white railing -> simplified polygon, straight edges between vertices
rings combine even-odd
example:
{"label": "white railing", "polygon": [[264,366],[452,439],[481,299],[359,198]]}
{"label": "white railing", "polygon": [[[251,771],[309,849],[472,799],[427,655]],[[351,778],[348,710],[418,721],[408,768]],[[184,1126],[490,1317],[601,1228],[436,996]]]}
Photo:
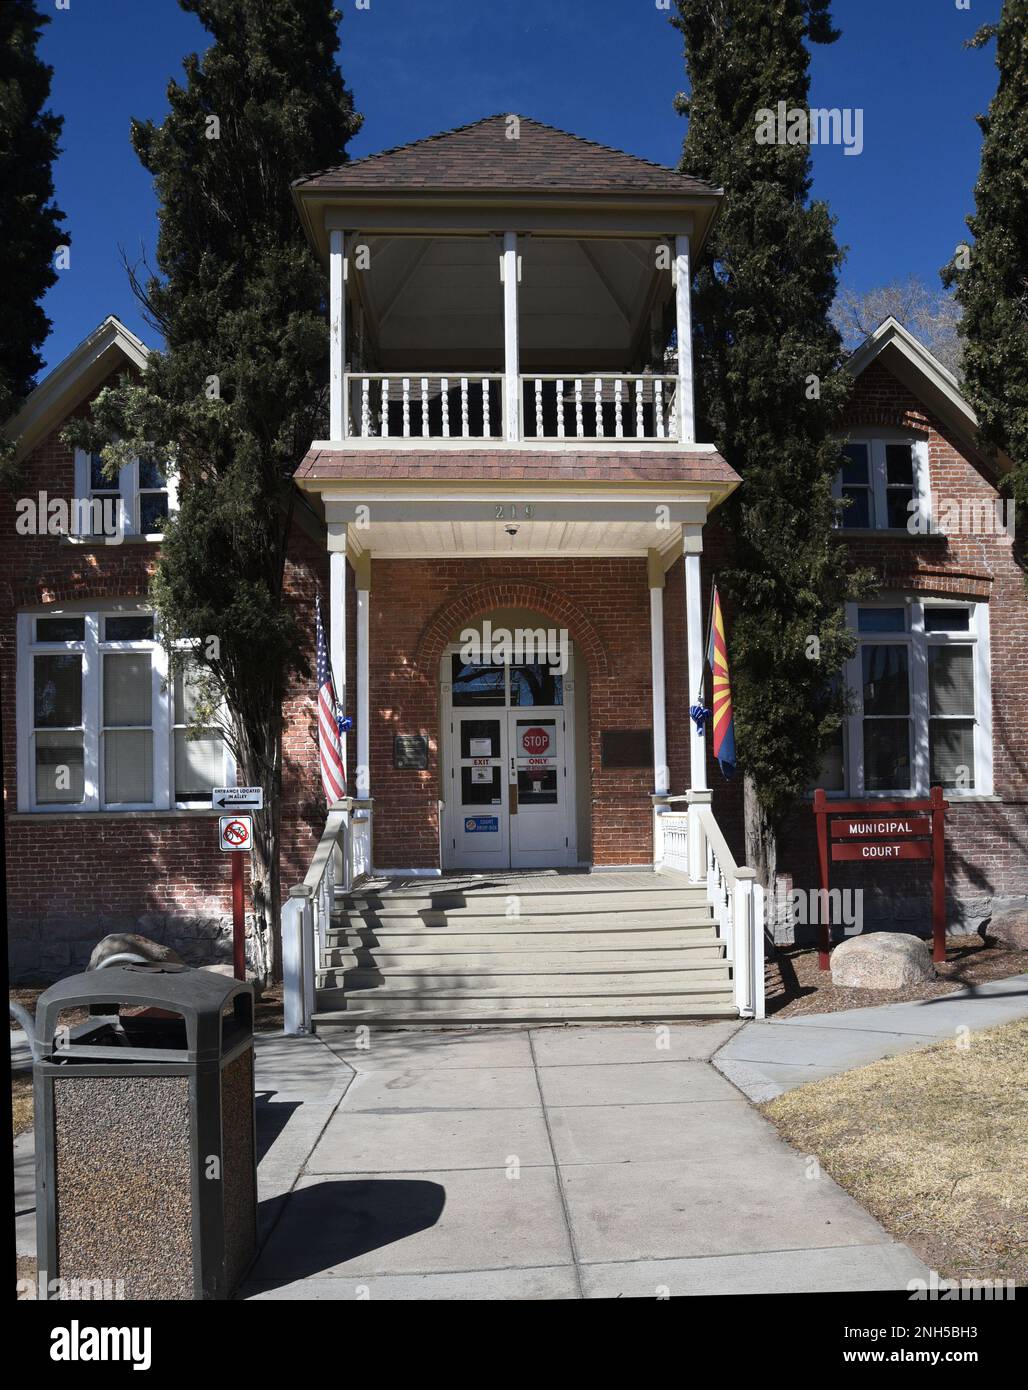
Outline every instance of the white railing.
{"label": "white railing", "polygon": [[668,868],[689,873],[688,814],[684,812],[665,811],[656,813],[655,822],[655,829],[659,837],[659,845],[656,860]]}
{"label": "white railing", "polygon": [[282,910],[282,936],[284,1032],[291,1035],[311,1032],[311,1019],[315,1011],[317,973],[325,956],[327,938],[338,892],[347,892],[357,880],[371,872],[371,804],[349,797],[328,813],[325,827],[303,883],[292,887]]}
{"label": "white railing", "polygon": [[677,402],[678,377],[671,375],[604,373],[600,374],[522,375],[522,439],[589,439],[679,442],[680,432]]}
{"label": "white railing", "polygon": [[[521,374],[516,385],[521,417],[516,423],[517,438],[526,444],[535,440],[679,443],[681,431],[678,403],[678,377],[670,373]],[[443,374],[412,371],[404,373],[349,372],[344,375],[347,439],[407,441],[430,440],[506,440],[508,436],[503,373],[456,372]]]}
{"label": "white railing", "polygon": [[[726,959],[732,964],[735,1003],[742,1017],[762,1018],[765,1014],[765,920],[764,891],[752,868],[737,865],[710,806],[709,793],[690,793],[685,796],[664,796],[654,808],[654,862],[661,867],[688,873],[692,882],[704,885],[713,914],[718,937],[724,942]],[[688,802],[688,811],[663,810],[664,806],[683,801]]]}
{"label": "white railing", "polygon": [[346,436],[367,439],[502,439],[505,435],[503,373],[466,373],[432,374],[411,372],[407,373],[346,373],[345,385],[349,406]]}

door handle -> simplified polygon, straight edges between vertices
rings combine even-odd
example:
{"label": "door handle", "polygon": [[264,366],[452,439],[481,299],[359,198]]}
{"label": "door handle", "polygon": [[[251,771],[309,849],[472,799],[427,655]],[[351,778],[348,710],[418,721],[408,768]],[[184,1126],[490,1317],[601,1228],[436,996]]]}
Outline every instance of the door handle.
{"label": "door handle", "polygon": [[513,815],[517,814],[518,808],[518,786],[516,782],[509,784],[509,814]]}

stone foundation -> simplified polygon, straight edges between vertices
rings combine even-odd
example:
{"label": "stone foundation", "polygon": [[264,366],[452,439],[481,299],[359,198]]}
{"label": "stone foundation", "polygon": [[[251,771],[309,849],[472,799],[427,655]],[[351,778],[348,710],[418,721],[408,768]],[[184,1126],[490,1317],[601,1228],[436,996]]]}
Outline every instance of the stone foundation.
{"label": "stone foundation", "polygon": [[11,983],[15,985],[42,985],[84,970],[98,941],[113,932],[133,932],[170,947],[192,966],[232,962],[232,921],[228,915],[203,916],[142,914],[134,917],[123,915],[99,916],[95,918],[51,919],[40,922],[11,922],[9,938],[9,962]]}

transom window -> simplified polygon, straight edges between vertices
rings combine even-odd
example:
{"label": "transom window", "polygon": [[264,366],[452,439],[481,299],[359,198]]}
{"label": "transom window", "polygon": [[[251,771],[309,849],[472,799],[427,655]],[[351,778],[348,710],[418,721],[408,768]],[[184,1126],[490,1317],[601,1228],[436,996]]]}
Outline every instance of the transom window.
{"label": "transom window", "polygon": [[992,794],[992,772],[988,605],[910,598],[848,606],[848,624],[857,631],[858,648],[845,673],[853,708],[827,751],[819,786],[852,796],[927,795],[930,786],[939,785],[951,794]]}
{"label": "transom window", "polygon": [[[118,504],[120,509],[124,533],[131,536],[157,538],[163,533],[169,515],[176,505],[175,487],[158,460],[137,457],[120,470],[116,479],[105,475],[100,454],[76,450],[75,459],[76,486],[75,494],[78,499],[109,504],[103,511],[95,509],[100,516],[111,513],[110,503]],[[88,518],[82,517],[83,522],[88,524]]]}
{"label": "transom window", "polygon": [[210,805],[211,788],[234,781],[234,769],[220,728],[196,729],[197,677],[188,670],[176,673],[169,682],[167,653],[156,637],[153,615],[138,609],[18,615],[18,802],[20,811],[140,810]]}
{"label": "transom window", "polygon": [[563,675],[553,670],[545,660],[508,665],[465,662],[461,656],[454,654],[451,659],[452,703],[454,708],[477,706],[502,707],[523,707],[536,705],[552,707],[563,705]]}
{"label": "transom window", "polygon": [[840,512],[839,525],[842,529],[914,530],[928,514],[928,465],[926,444],[921,439],[896,437],[853,438],[842,448],[846,460],[836,480],[835,495],[848,503]]}

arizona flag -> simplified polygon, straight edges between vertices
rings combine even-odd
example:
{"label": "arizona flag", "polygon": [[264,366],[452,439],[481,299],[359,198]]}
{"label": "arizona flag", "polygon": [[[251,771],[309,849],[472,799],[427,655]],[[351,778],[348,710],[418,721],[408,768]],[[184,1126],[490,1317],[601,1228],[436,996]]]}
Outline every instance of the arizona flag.
{"label": "arizona flag", "polygon": [[713,752],[726,778],[733,774],[736,764],[734,725],[729,671],[723,614],[719,594],[715,584],[713,592],[707,659],[711,670],[713,687],[712,708]]}

